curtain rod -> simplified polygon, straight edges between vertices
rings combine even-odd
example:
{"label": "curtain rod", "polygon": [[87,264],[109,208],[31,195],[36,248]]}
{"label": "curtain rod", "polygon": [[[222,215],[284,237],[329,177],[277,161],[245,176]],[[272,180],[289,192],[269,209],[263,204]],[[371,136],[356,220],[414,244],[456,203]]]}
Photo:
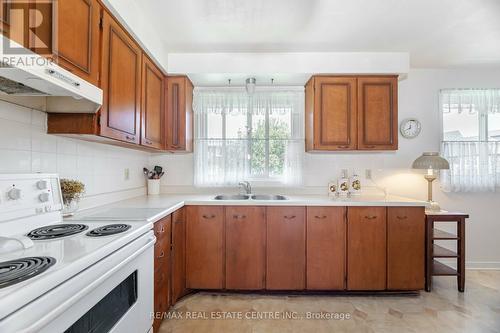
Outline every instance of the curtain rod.
{"label": "curtain rod", "polygon": [[[256,92],[279,91],[295,91],[302,92],[306,89],[302,86],[256,86],[255,89]],[[193,89],[199,91],[208,91],[212,90],[221,91],[245,91],[245,86],[198,86]]]}

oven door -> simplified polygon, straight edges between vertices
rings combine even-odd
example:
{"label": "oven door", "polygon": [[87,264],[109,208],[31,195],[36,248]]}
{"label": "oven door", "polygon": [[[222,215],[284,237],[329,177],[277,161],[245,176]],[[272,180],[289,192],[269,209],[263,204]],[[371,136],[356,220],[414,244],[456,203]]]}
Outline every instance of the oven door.
{"label": "oven door", "polygon": [[0,326],[0,332],[30,332],[53,333],[57,332],[80,333],[94,332],[133,333],[148,333],[152,326],[153,300],[153,246],[156,239],[151,231],[132,242],[31,303],[8,317]]}

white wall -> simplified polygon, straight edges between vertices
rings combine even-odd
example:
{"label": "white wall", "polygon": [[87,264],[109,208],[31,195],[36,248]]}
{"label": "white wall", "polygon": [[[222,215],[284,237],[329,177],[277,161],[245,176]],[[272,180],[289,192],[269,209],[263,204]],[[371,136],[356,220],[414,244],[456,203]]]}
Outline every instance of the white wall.
{"label": "white wall", "polygon": [[[0,101],[0,173],[32,173],[36,172],[53,173],[59,173],[60,177],[66,178],[79,179],[86,185],[86,194],[81,204],[83,208],[134,196],[145,194],[145,181],[142,172],[142,168],[147,165],[149,154],[122,148],[70,139],[46,134],[47,126],[47,117],[45,113]],[[124,168],[130,169],[129,181],[124,180]]]}
{"label": "white wall", "polygon": [[[372,169],[375,182],[386,189],[391,193],[426,200],[426,183],[421,173],[410,169],[411,164],[423,151],[439,151],[441,131],[440,119],[438,109],[438,91],[443,88],[484,88],[493,87],[500,88],[500,70],[411,70],[407,79],[400,82],[399,89],[399,120],[409,117],[417,117],[422,123],[422,133],[416,139],[410,140],[401,138],[398,152],[374,153],[350,153],[306,154],[304,170],[305,188],[301,191],[325,193],[328,181],[337,177],[342,169],[357,170],[362,176],[367,168]],[[435,182],[435,199],[446,209],[466,212],[471,216],[467,223],[467,258],[469,267],[500,267],[500,248],[497,244],[500,236],[500,222],[499,216],[500,193],[443,193]],[[153,155],[150,163],[163,165],[166,169],[167,173],[163,180],[163,190],[167,192],[192,191],[193,177],[193,154],[181,155],[171,155]]]}

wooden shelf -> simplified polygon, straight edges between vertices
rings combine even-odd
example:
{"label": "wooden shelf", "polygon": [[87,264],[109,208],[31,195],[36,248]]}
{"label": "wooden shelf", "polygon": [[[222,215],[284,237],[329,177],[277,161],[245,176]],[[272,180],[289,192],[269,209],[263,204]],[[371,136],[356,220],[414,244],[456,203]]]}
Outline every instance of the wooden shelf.
{"label": "wooden shelf", "polygon": [[433,246],[433,258],[457,258],[458,256],[459,255],[455,252],[435,244]]}
{"label": "wooden shelf", "polygon": [[454,269],[438,261],[434,260],[433,261],[433,266],[432,275],[435,276],[456,276],[458,275],[457,270]]}
{"label": "wooden shelf", "polygon": [[436,240],[457,240],[460,238],[456,235],[439,229],[434,228],[433,231],[433,239]]}

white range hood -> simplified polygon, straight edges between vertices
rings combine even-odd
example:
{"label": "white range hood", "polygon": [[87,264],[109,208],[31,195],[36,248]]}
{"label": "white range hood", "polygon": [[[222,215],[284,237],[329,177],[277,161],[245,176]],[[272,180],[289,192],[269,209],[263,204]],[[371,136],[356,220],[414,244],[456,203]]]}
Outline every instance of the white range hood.
{"label": "white range hood", "polygon": [[1,39],[0,49],[0,99],[17,104],[38,109],[42,111],[60,113],[96,113],[102,105],[103,95],[102,90],[64,69],[49,61],[45,58],[26,49],[20,54],[13,54],[16,52],[5,52],[3,45],[9,45],[16,48],[22,48],[20,45],[0,34]]}

